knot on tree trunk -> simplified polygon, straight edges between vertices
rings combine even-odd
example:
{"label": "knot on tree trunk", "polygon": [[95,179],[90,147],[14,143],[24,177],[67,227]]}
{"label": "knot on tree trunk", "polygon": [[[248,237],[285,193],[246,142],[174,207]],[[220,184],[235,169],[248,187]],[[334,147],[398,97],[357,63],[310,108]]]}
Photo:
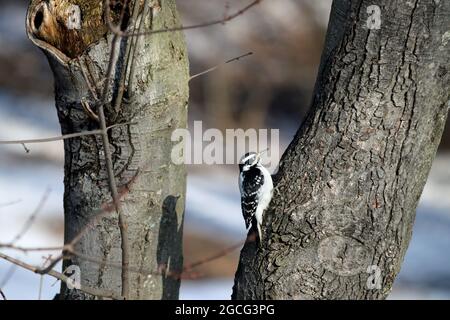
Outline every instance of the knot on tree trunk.
{"label": "knot on tree trunk", "polygon": [[[104,0],[33,0],[30,6],[27,21],[28,30],[30,37],[39,39],[71,59],[78,57],[85,51],[87,47],[104,37],[108,32],[108,24],[105,13],[104,6]],[[111,16],[111,22],[115,24],[121,21],[121,30],[127,27],[130,15],[129,4],[132,1],[122,0],[110,0],[109,4]],[[127,4],[122,17],[122,9],[126,2]]]}

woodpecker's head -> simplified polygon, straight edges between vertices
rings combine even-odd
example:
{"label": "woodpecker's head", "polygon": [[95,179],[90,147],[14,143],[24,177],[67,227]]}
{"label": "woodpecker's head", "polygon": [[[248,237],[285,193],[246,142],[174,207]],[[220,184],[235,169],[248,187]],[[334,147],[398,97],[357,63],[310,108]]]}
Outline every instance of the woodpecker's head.
{"label": "woodpecker's head", "polygon": [[246,153],[241,159],[239,164],[239,168],[241,172],[250,170],[253,167],[260,165],[261,160],[261,156],[264,152],[268,151],[266,150],[263,151],[258,153],[252,152]]}

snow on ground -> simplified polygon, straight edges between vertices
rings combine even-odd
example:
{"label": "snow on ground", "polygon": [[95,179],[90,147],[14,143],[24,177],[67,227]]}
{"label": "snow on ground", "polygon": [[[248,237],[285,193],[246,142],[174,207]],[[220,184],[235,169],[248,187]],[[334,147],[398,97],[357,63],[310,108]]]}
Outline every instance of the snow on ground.
{"label": "snow on ground", "polygon": [[[9,263],[0,260],[0,285],[8,300],[37,300],[39,297],[39,292],[41,277],[29,271],[19,268],[14,268]],[[48,276],[44,276],[42,285],[41,298],[43,300],[51,300],[59,292],[60,284],[59,282],[55,282],[54,278]],[[59,264],[55,269],[62,269]]]}
{"label": "snow on ground", "polygon": [[[51,221],[62,222],[63,177],[61,144],[30,145],[32,152],[27,155],[22,147],[10,147],[0,146],[0,242],[11,241],[24,224],[49,187],[51,192],[43,210],[38,214],[35,224],[18,243],[25,246],[46,246],[61,245],[62,239],[61,235],[50,231],[46,225]],[[435,161],[418,209],[412,240],[391,298],[402,299],[422,298],[450,299],[450,256],[448,252],[450,245],[450,154],[440,154]],[[237,171],[218,166],[202,170],[192,170],[188,180],[187,208],[186,213],[186,228],[212,236],[232,239],[245,238],[245,231],[240,212],[239,192],[237,185]],[[49,111],[32,111],[40,109],[27,109],[28,100],[9,97],[0,93],[0,140],[15,138],[34,138],[60,134],[56,116]],[[181,297],[185,299],[229,299],[231,291],[233,279],[214,279],[205,281],[185,281],[182,286]],[[37,299],[40,278],[30,272],[17,268],[3,289],[10,299]],[[45,277],[42,299],[52,298],[60,285],[50,286],[55,282],[51,278]],[[42,263],[42,253],[25,255],[14,252],[1,250],[34,264]],[[0,260],[0,285],[11,270],[10,264]],[[32,103],[53,104],[50,102],[34,102]],[[11,202],[17,203],[7,206],[1,206]],[[12,133],[15,127],[21,129]]]}
{"label": "snow on ground", "polygon": [[[53,102],[49,101],[41,101],[34,99],[21,98],[8,95],[0,90],[0,117],[1,121],[0,130],[0,140],[12,140],[45,138],[59,136],[61,132]],[[32,153],[29,158],[36,157],[48,160],[63,162],[63,152],[62,154],[63,144],[62,140],[57,142],[46,143],[37,145],[33,144],[25,145]],[[20,145],[2,145],[0,151],[0,155],[5,154],[5,151],[24,157],[24,148]]]}
{"label": "snow on ground", "polygon": [[197,281],[187,280],[183,281],[181,285],[180,292],[180,300],[228,300],[231,298],[233,282],[233,279],[223,278],[225,279],[201,280]]}

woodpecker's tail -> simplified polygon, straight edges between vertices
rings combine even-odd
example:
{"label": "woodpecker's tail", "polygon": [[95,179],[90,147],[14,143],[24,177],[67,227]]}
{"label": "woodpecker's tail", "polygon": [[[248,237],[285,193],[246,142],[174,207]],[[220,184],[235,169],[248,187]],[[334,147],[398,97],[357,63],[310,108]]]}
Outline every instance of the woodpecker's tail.
{"label": "woodpecker's tail", "polygon": [[258,234],[259,238],[259,243],[261,246],[262,240],[262,233],[261,224],[257,223]]}
{"label": "woodpecker's tail", "polygon": [[[255,242],[257,242],[261,243],[262,235],[262,231],[261,226],[258,222],[255,216],[253,215],[251,219],[251,224],[249,236],[251,234],[255,236]],[[256,240],[256,235],[258,236],[257,238]]]}

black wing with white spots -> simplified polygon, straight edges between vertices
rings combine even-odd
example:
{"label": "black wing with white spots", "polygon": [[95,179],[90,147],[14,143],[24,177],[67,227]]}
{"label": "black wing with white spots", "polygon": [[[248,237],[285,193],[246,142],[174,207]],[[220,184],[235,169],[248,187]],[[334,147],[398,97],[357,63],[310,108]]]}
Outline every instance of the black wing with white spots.
{"label": "black wing with white spots", "polygon": [[246,227],[248,229],[251,223],[259,203],[259,199],[260,193],[261,188],[264,183],[264,176],[260,169],[254,167],[247,171],[242,172],[243,175],[241,195],[241,204],[243,216],[245,221]]}

